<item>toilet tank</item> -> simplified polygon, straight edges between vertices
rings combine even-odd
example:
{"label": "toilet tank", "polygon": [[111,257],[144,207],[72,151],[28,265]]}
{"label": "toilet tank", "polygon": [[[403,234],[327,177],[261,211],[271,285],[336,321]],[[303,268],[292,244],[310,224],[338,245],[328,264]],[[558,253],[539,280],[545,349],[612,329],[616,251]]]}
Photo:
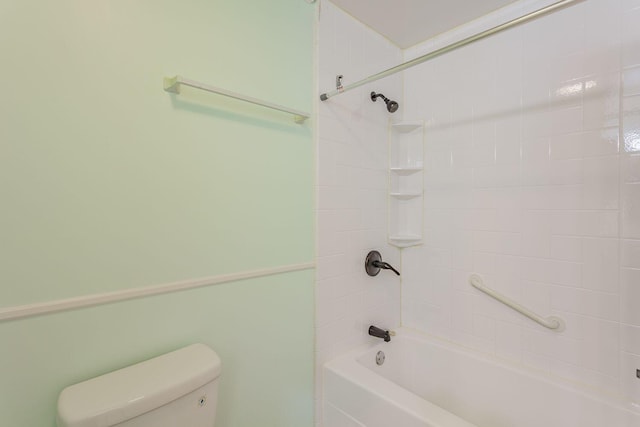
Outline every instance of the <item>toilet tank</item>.
{"label": "toilet tank", "polygon": [[217,354],[204,344],[195,344],[178,350],[65,388],[59,396],[57,422],[58,427],[200,427],[213,427],[216,410],[218,378],[221,372],[221,361]]}

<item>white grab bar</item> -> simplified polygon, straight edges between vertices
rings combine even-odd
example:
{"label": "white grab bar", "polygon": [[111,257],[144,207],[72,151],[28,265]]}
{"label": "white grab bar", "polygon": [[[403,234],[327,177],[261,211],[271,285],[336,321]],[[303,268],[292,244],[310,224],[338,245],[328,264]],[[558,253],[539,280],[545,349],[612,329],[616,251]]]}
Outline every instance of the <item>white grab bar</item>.
{"label": "white grab bar", "polygon": [[311,116],[309,113],[293,109],[255,98],[202,83],[179,76],[175,76],[171,78],[167,77],[164,78],[164,90],[176,94],[180,94],[180,85],[183,85],[213,93],[218,94],[236,99],[257,105],[291,114],[292,114],[296,123],[302,123]]}
{"label": "white grab bar", "polygon": [[560,332],[565,329],[565,322],[560,318],[556,316],[543,317],[514,301],[492,289],[484,285],[482,278],[476,274],[472,274],[469,278],[469,282],[472,286],[495,299],[543,326],[550,329]]}

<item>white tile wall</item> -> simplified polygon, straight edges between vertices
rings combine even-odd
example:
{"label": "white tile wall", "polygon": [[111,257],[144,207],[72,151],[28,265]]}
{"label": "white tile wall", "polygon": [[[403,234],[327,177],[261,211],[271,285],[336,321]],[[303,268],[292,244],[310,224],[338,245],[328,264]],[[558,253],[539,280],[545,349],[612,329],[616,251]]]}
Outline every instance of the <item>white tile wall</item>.
{"label": "white tile wall", "polygon": [[[364,258],[370,250],[379,250],[386,261],[400,268],[399,250],[387,244],[388,122],[390,116],[381,102],[373,103],[368,96],[371,91],[381,92],[394,100],[402,97],[402,76],[398,76],[366,86],[319,103],[318,132],[317,227],[316,340],[316,397],[316,423],[321,424],[322,365],[331,358],[371,339],[367,334],[368,326],[372,324],[388,328],[397,327],[400,323],[400,282],[392,273],[383,271],[374,279],[364,273]],[[335,90],[335,75],[342,74],[346,85],[402,62],[402,52],[395,46],[327,1],[320,3],[319,38],[319,93]],[[343,418],[340,425],[352,425],[351,421]],[[393,117],[401,117],[403,104]]]}
{"label": "white tile wall", "polygon": [[[404,117],[427,122],[425,189],[425,246],[403,250],[402,312],[403,324],[566,378],[617,393],[640,404],[640,380],[635,375],[640,366],[640,30],[640,2],[636,0],[589,0],[406,71],[404,75]],[[466,282],[470,271],[482,274],[487,284],[545,315],[563,316],[567,324],[566,332],[549,332],[475,290]],[[509,8],[405,51],[406,60],[550,2],[521,1]]]}
{"label": "white tile wall", "polygon": [[[640,3],[636,0],[588,0],[583,3],[410,70],[404,73],[404,100],[400,95],[403,77],[396,76],[332,99],[319,105],[318,198],[317,366],[367,339],[366,328],[371,323],[392,327],[400,322],[400,304],[404,324],[569,379],[614,391],[640,403],[640,381],[635,376],[640,364],[640,213],[640,20]],[[397,279],[389,275],[371,279],[362,272],[363,256],[371,249],[380,250],[391,263],[401,264],[399,252],[386,244],[387,134],[388,113],[366,96],[374,89],[401,101],[399,114],[408,119],[423,119],[429,125],[425,164],[425,246],[405,250],[402,255],[403,287],[402,302]],[[336,74],[343,74],[345,85],[402,61],[401,50],[324,0],[319,23],[319,91],[333,90]],[[491,286],[540,312],[564,317],[568,329],[560,334],[544,330],[469,287],[466,279],[471,271],[480,272]],[[405,60],[550,2],[525,0],[510,8],[406,51]],[[322,382],[318,375],[317,397],[321,398]]]}

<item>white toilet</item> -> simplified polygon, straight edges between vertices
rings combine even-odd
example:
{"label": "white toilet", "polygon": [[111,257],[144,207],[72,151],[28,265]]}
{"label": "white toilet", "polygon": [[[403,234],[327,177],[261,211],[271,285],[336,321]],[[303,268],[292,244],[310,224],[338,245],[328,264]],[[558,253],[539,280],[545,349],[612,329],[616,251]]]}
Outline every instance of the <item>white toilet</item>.
{"label": "white toilet", "polygon": [[218,387],[218,378],[221,372],[221,360],[215,352],[203,344],[196,344],[65,388],[58,398],[57,427],[213,427],[215,418]]}

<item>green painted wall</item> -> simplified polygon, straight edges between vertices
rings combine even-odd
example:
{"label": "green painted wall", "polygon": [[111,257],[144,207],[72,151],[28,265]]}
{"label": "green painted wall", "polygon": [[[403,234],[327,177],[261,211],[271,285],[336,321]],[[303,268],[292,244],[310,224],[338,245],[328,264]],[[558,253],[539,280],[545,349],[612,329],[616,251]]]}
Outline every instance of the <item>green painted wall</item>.
{"label": "green painted wall", "polygon": [[[312,110],[313,42],[314,7],[301,0],[252,0],[168,1],[0,0],[0,48],[3,95],[0,99],[0,308],[201,277],[312,261],[313,257],[313,161],[312,122],[297,126],[289,116],[187,88],[178,96],[162,91],[162,78],[176,74],[302,110]],[[305,271],[0,324],[0,425],[23,427],[54,426],[56,396],[64,386],[194,342],[205,342],[221,354],[224,366],[217,427],[313,425],[313,271]]]}

